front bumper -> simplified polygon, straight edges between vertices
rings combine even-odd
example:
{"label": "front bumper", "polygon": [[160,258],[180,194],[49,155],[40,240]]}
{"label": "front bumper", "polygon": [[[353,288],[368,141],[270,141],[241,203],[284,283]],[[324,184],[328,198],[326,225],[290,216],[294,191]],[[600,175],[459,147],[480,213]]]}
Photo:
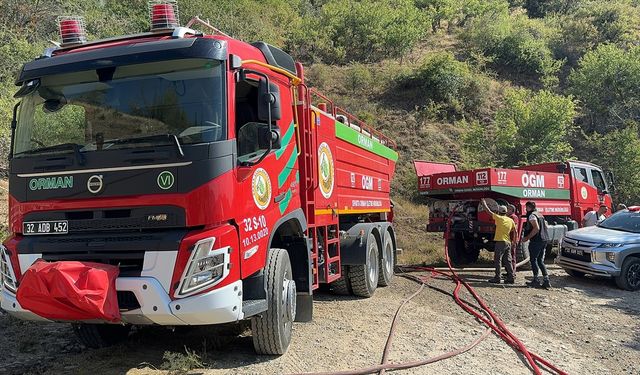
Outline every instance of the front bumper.
{"label": "front bumper", "polygon": [[614,277],[620,275],[620,269],[610,266],[602,264],[596,264],[589,262],[585,262],[569,258],[565,256],[560,255],[556,258],[555,263],[565,269],[577,271],[592,275],[598,276],[609,277]]}
{"label": "front bumper", "polygon": [[[242,281],[239,280],[229,285],[201,294],[172,301],[158,280],[151,277],[121,277],[116,280],[116,290],[121,291],[130,291],[134,293],[140,305],[140,308],[121,312],[123,322],[138,325],[161,325],[168,326],[191,325],[204,325],[234,322],[245,318],[242,309]],[[47,320],[21,307],[15,296],[4,288],[2,290],[1,307],[8,313],[20,319],[26,320],[47,321]]]}

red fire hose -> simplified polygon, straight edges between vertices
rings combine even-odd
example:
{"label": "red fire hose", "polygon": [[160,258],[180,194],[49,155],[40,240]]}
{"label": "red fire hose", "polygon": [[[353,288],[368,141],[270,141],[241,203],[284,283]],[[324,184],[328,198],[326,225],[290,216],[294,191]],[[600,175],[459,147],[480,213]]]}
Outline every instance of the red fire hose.
{"label": "red fire hose", "polygon": [[[430,267],[412,266],[400,267],[403,273],[399,275],[422,284],[419,290],[406,299],[398,308],[394,317],[383,353],[381,364],[361,369],[333,372],[308,373],[304,375],[356,375],[378,373],[382,375],[387,370],[398,370],[421,366],[443,360],[463,353],[477,346],[492,331],[510,346],[524,355],[533,373],[541,375],[540,365],[544,366],[548,371],[560,375],[568,375],[568,373],[555,366],[540,356],[528,350],[524,344],[511,332],[497,315],[489,307],[486,303],[469,284],[457,275],[451,264],[448,254],[448,241],[445,241],[445,258],[449,269],[449,273]],[[458,305],[464,310],[486,325],[487,329],[481,336],[466,346],[450,352],[431,358],[423,360],[393,364],[388,363],[388,356],[395,331],[396,322],[401,311],[407,303],[421,292],[429,279],[435,275],[439,275],[451,280],[456,284],[452,296]],[[479,306],[473,305],[459,297],[460,288],[464,287],[475,299]],[[455,212],[455,208],[448,218],[445,234],[445,239],[449,237],[451,218]],[[429,272],[429,275],[411,275],[406,272]]]}

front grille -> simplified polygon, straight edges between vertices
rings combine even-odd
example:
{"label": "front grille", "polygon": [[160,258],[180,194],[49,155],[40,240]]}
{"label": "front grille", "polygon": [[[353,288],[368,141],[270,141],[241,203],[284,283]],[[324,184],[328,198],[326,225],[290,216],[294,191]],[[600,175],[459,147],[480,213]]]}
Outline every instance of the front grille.
{"label": "front grille", "polygon": [[117,291],[118,306],[121,311],[128,311],[137,309],[141,307],[140,304],[135,295],[132,291]]}
{"label": "front grille", "polygon": [[138,251],[134,252],[126,251],[68,251],[64,252],[42,252],[42,258],[47,261],[73,261],[92,262],[111,265],[118,266],[120,271],[119,275],[126,277],[140,276],[143,267],[144,259],[144,251]]}
{"label": "front grille", "polygon": [[118,231],[145,230],[176,228],[186,227],[186,216],[183,208],[172,206],[150,206],[145,207],[103,209],[56,211],[44,211],[32,212],[24,216],[24,221],[42,221],[65,220],[69,222],[69,233]]}

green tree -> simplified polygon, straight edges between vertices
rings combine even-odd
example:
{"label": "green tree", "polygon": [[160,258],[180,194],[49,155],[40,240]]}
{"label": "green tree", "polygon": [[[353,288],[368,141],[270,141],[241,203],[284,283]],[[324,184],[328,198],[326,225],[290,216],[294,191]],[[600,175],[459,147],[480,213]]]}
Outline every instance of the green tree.
{"label": "green tree", "polygon": [[463,33],[462,37],[468,47],[473,50],[477,50],[493,60],[493,65],[501,70],[513,72],[518,76],[527,76],[538,80],[546,86],[554,86],[558,81],[557,75],[562,65],[562,61],[556,60],[549,46],[549,41],[556,30],[549,27],[541,20],[529,19],[525,14],[519,13],[499,15],[489,15],[475,19]]}
{"label": "green tree", "polygon": [[309,60],[320,59],[328,63],[370,62],[379,61],[385,58],[400,58],[410,52],[425,33],[425,17],[415,6],[412,0],[393,0],[353,1],[330,0],[319,9],[315,17],[305,17],[299,30],[293,36],[289,47],[296,56]]}
{"label": "green tree", "polygon": [[[466,162],[472,164],[486,163],[492,165],[506,167],[562,160],[569,158],[573,150],[570,142],[570,138],[574,129],[574,120],[576,116],[576,107],[572,98],[559,95],[545,90],[535,93],[525,89],[512,89],[506,93],[504,106],[497,111],[494,123],[485,127],[478,123],[468,124],[468,130],[463,140],[466,156],[472,158]],[[477,151],[478,157],[473,156]]]}
{"label": "green tree", "polygon": [[589,52],[579,61],[578,68],[571,72],[569,79],[570,86],[569,90],[580,102],[583,108],[583,113],[581,124],[584,130],[589,133],[593,131],[606,132],[623,127],[629,120],[640,121],[640,46],[626,50],[614,45],[601,45],[593,51]]}
{"label": "green tree", "polygon": [[593,157],[595,162],[613,172],[615,179],[615,197],[618,202],[629,204],[637,204],[640,200],[640,167],[640,140],[638,124],[634,122],[628,122],[623,128],[615,130],[605,135],[594,133],[588,140],[588,144],[589,154]]}

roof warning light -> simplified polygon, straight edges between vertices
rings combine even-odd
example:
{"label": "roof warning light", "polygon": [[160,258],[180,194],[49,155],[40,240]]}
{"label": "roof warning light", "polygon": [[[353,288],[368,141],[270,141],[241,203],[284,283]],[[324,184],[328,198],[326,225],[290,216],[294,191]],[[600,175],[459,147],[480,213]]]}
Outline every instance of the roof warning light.
{"label": "roof warning light", "polygon": [[149,3],[149,7],[151,22],[151,31],[155,31],[171,29],[178,27],[179,12],[178,9],[177,0],[151,0]]}
{"label": "roof warning light", "polygon": [[62,16],[58,18],[58,23],[60,35],[62,39],[62,46],[69,45],[85,43],[86,41],[85,23],[83,18],[79,16]]}

